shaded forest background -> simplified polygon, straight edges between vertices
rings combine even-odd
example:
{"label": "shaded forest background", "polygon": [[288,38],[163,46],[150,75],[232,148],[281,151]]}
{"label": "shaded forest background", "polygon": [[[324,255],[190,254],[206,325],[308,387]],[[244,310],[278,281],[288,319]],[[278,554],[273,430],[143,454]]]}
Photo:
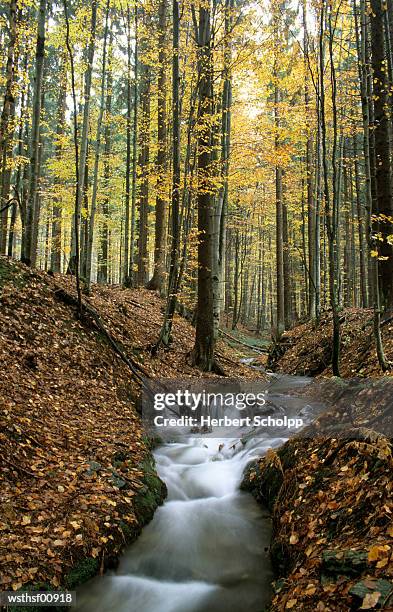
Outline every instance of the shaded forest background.
{"label": "shaded forest background", "polygon": [[215,344],[220,329],[241,327],[279,339],[284,330],[306,320],[320,321],[322,311],[332,311],[332,373],[340,374],[340,329],[344,307],[373,308],[374,334],[380,368],[389,370],[379,327],[393,307],[393,204],[392,181],[393,3],[389,0],[311,1],[173,0],[58,2],[11,0],[0,4],[0,66],[1,108],[0,130],[1,216],[0,252],[44,270],[75,274],[80,304],[93,282],[151,288],[168,299],[155,349],[170,344],[174,312],[179,309],[193,320],[197,329],[192,362],[206,370],[221,370],[215,358]]}

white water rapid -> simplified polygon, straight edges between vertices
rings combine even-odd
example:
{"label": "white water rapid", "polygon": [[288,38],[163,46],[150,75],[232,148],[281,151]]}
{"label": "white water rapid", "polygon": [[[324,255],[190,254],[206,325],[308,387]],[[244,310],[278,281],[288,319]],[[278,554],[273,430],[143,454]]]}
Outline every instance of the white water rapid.
{"label": "white water rapid", "polygon": [[[252,460],[265,454],[268,449],[281,446],[289,434],[282,431],[248,436],[246,444],[239,440],[246,431],[232,431],[232,438],[216,439],[214,433],[201,437],[187,437],[178,442],[161,445],[154,453],[159,474],[168,486],[168,498],[138,539],[123,555],[117,570],[92,580],[77,591],[77,609],[84,612],[262,612],[270,600],[272,575],[267,548],[270,540],[270,519],[249,494],[240,491],[239,487],[245,467]],[[277,381],[268,392],[278,410],[290,407],[291,414],[306,413],[304,402],[287,397],[285,393],[288,382],[287,378]],[[300,379],[290,378],[290,386],[301,383]]]}

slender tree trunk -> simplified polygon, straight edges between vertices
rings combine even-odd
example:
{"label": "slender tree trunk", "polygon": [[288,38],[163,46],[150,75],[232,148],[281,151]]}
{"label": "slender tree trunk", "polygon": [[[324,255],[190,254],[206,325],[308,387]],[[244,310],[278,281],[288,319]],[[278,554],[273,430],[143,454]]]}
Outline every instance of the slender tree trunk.
{"label": "slender tree trunk", "polygon": [[[62,138],[65,130],[66,112],[67,83],[66,64],[66,58],[63,56],[60,62],[59,71],[59,86],[58,109],[58,114],[56,132],[57,139],[55,149],[55,156],[60,163],[63,151]],[[52,230],[51,257],[51,270],[56,273],[60,273],[61,269],[61,253],[62,231],[62,216],[61,197],[55,196],[53,207]],[[56,180],[60,185],[60,179]]]}
{"label": "slender tree trunk", "polygon": [[138,6],[135,2],[134,15],[135,41],[134,72],[134,90],[133,113],[132,167],[131,212],[131,224],[130,247],[129,274],[126,284],[128,286],[134,286],[135,241],[136,215],[136,201],[137,179],[137,160],[138,138],[138,90],[139,68],[138,64],[139,60],[139,27]]}
{"label": "slender tree trunk", "polygon": [[31,136],[30,157],[30,165],[29,192],[27,204],[26,219],[23,254],[22,260],[28,264],[35,265],[37,250],[37,245],[34,241],[34,236],[38,236],[38,226],[39,222],[38,213],[38,196],[37,198],[40,170],[39,164],[40,150],[41,108],[44,71],[45,47],[45,30],[46,20],[47,0],[40,0],[38,16],[37,31],[35,75]]}
{"label": "slender tree trunk", "polygon": [[367,262],[367,299],[366,306],[369,306],[371,302],[373,275],[373,263],[370,254],[371,232],[371,218],[372,198],[371,175],[371,161],[370,144],[371,140],[370,127],[371,123],[370,112],[370,107],[371,83],[369,66],[367,60],[367,26],[368,18],[366,14],[365,0],[360,0],[360,23],[359,23],[356,0],[354,0],[355,31],[357,48],[359,77],[362,114],[363,138],[363,146],[365,177],[365,230]]}
{"label": "slender tree trunk", "polygon": [[379,255],[378,262],[381,299],[381,305],[384,310],[391,310],[393,306],[393,247],[388,238],[392,233],[393,203],[391,168],[390,162],[391,150],[388,110],[389,98],[384,41],[384,21],[383,17],[385,9],[381,0],[370,0],[372,11],[370,15],[371,33],[371,40],[374,99],[374,114],[373,131],[375,143],[376,171],[376,182],[377,198],[373,212],[376,217],[373,226],[373,231],[380,234],[383,240],[378,240],[377,250]]}
{"label": "slender tree trunk", "polygon": [[333,56],[332,52],[333,44],[333,34],[331,24],[331,13],[328,14],[329,36],[329,51],[331,63],[330,69],[331,75],[333,114],[333,148],[332,152],[333,188],[333,204],[331,200],[328,169],[327,136],[325,105],[325,87],[324,76],[325,72],[324,45],[323,41],[325,25],[325,8],[322,3],[320,10],[319,53],[320,97],[320,107],[322,146],[322,154],[324,181],[325,219],[329,252],[329,269],[330,303],[332,309],[333,325],[332,354],[332,363],[333,375],[340,376],[339,366],[340,354],[340,331],[338,295],[339,289],[338,285],[337,222],[337,171],[336,167],[337,141],[337,120],[335,80]]}
{"label": "slender tree trunk", "polygon": [[155,238],[154,261],[154,270],[152,278],[148,284],[148,288],[154,290],[163,291],[165,275],[165,234],[167,210],[167,173],[168,169],[167,158],[167,110],[166,106],[167,90],[167,81],[166,77],[167,61],[166,39],[167,25],[167,0],[160,0],[159,9],[159,38],[158,42],[159,50],[158,100],[158,126],[157,130],[158,136],[157,147],[158,145],[157,162],[157,190],[155,216]]}
{"label": "slender tree trunk", "polygon": [[198,190],[197,194],[198,210],[198,229],[199,233],[198,252],[198,291],[195,344],[192,355],[193,363],[205,371],[212,371],[215,367],[215,332],[213,298],[213,204],[212,191],[213,193],[211,155],[212,130],[213,96],[212,51],[211,44],[212,38],[210,5],[199,5],[199,23],[195,31],[198,47],[198,72],[199,80],[198,93],[199,97],[198,118]]}
{"label": "slender tree trunk", "polygon": [[82,313],[82,299],[79,269],[80,258],[79,239],[80,200],[80,193],[79,155],[78,116],[75,80],[74,54],[71,47],[70,36],[70,28],[68,6],[67,0],[63,0],[66,28],[66,45],[70,63],[71,73],[71,89],[73,104],[73,135],[75,155],[75,177],[76,181],[75,188],[74,221],[75,245],[75,270],[76,286],[78,302],[78,313],[80,317]]}
{"label": "slender tree trunk", "polygon": [[[277,310],[276,317],[276,336],[278,340],[285,329],[285,293],[284,270],[284,223],[283,200],[283,171],[281,166],[276,164],[275,171],[275,188],[276,210],[276,295],[277,293],[276,306]],[[280,139],[279,133],[280,129],[280,114],[279,110],[280,98],[280,92],[278,84],[278,47],[279,41],[278,20],[278,16],[274,15],[274,65],[273,69],[274,89],[274,113],[275,135],[275,147],[276,159],[279,155]]]}
{"label": "slender tree trunk", "polygon": [[[139,286],[145,286],[148,280],[148,269],[149,265],[148,254],[148,223],[149,201],[149,185],[150,143],[150,112],[151,78],[151,68],[144,57],[141,67],[141,89],[140,93],[141,105],[140,142],[139,167],[140,177],[139,198],[139,217],[138,258],[138,271],[137,280]],[[143,48],[145,54],[147,51],[147,35],[145,34],[143,40]],[[149,22],[150,18],[144,11],[145,26]]]}
{"label": "slender tree trunk", "polygon": [[98,180],[102,130],[102,125],[105,107],[105,86],[107,58],[107,43],[109,24],[109,0],[108,0],[106,7],[102,63],[101,81],[100,104],[97,125],[94,163],[93,176],[92,197],[91,202],[86,253],[86,291],[90,290],[92,271],[92,260],[96,212],[97,208]]}
{"label": "slender tree trunk", "polygon": [[131,191],[131,173],[132,169],[131,165],[132,159],[132,57],[131,34],[131,14],[130,7],[127,6],[126,28],[127,38],[127,110],[126,143],[126,163],[125,186],[125,216],[124,239],[124,258],[122,274],[122,282],[127,285],[129,281],[129,261],[130,241]]}
{"label": "slender tree trunk", "polygon": [[110,35],[108,55],[107,82],[105,108],[104,143],[104,196],[102,206],[102,214],[103,218],[102,223],[100,241],[100,246],[97,282],[104,284],[110,282],[109,269],[109,242],[110,238],[109,227],[110,179],[111,173],[110,164],[112,140],[111,136],[112,90],[113,86],[112,49],[112,42],[113,38],[111,30]]}
{"label": "slender tree trunk", "polygon": [[0,254],[5,254],[7,245],[8,208],[7,208],[10,192],[10,186],[11,170],[9,162],[9,158],[12,154],[13,126],[13,119],[15,115],[15,101],[14,88],[16,76],[16,71],[17,59],[15,56],[15,52],[17,29],[17,18],[18,4],[16,0],[10,0],[9,7],[9,28],[10,36],[8,46],[5,74],[6,81],[3,107],[0,120],[0,171],[1,181],[0,186],[1,190],[0,195],[0,209],[3,209],[1,215],[0,242]]}
{"label": "slender tree trunk", "polygon": [[288,224],[288,209],[286,204],[283,200],[282,206],[283,218],[283,260],[284,282],[284,318],[286,330],[291,327],[293,314],[292,293],[291,270]]}
{"label": "slender tree trunk", "polygon": [[81,214],[81,208],[83,196],[85,189],[84,181],[88,147],[91,92],[93,64],[95,51],[96,28],[97,16],[97,0],[92,0],[91,12],[90,38],[87,53],[87,66],[84,81],[84,101],[82,127],[80,144],[79,167],[79,193],[78,197],[79,205],[79,218],[76,223],[73,219],[71,235],[71,256],[68,272],[75,273],[76,240],[75,229],[77,224],[80,228]]}
{"label": "slender tree trunk", "polygon": [[180,211],[180,185],[181,175],[180,140],[181,136],[180,125],[179,66],[180,25],[179,8],[179,4],[178,0],[173,0],[173,33],[172,66],[172,112],[173,134],[172,161],[173,170],[172,185],[171,218],[172,231],[171,246],[170,265],[167,294],[167,302],[165,315],[159,338],[157,344],[157,348],[162,344],[168,346],[170,342],[174,315],[177,302],[177,295],[179,288],[179,263],[180,229],[179,221]]}
{"label": "slender tree trunk", "polygon": [[214,219],[213,277],[213,312],[215,335],[215,339],[218,338],[221,314],[224,296],[224,292],[222,283],[226,240],[226,222],[228,202],[228,186],[230,151],[231,135],[232,78],[231,71],[232,54],[231,49],[231,37],[233,22],[234,0],[225,0],[224,53],[223,82],[221,105],[221,180],[222,184],[218,194]]}
{"label": "slender tree trunk", "polygon": [[315,244],[316,238],[315,234],[316,230],[316,212],[314,198],[313,171],[312,155],[313,149],[313,136],[310,122],[311,108],[310,103],[309,80],[308,76],[309,68],[309,38],[307,22],[307,1],[303,0],[303,23],[304,39],[303,43],[304,49],[304,70],[305,74],[304,89],[304,97],[305,105],[307,137],[306,144],[306,178],[307,200],[308,241],[308,268],[309,274],[308,313],[310,318],[315,319],[317,316],[317,310],[316,306],[317,298],[316,294],[317,280],[315,276],[316,270],[316,264],[315,260],[318,255]]}
{"label": "slender tree trunk", "polygon": [[361,295],[361,305],[363,308],[367,308],[369,304],[367,291],[368,285],[367,251],[367,246],[364,227],[365,212],[363,206],[361,196],[360,176],[359,167],[359,162],[357,146],[357,136],[354,132],[353,139],[354,162],[355,182],[357,217],[357,222],[359,246],[360,285]]}

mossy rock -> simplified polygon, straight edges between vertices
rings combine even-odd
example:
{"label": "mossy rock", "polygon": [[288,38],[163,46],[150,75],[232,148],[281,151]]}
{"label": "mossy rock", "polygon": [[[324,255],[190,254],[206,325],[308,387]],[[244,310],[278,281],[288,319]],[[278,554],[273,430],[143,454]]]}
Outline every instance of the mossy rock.
{"label": "mossy rock", "polygon": [[163,441],[161,437],[157,435],[153,436],[149,435],[145,435],[142,439],[148,449],[152,451],[153,450],[162,444],[163,444]]}
{"label": "mossy rock", "polygon": [[267,465],[255,463],[248,468],[241,484],[241,489],[251,493],[258,503],[266,505],[270,511],[273,511],[274,505],[284,480],[282,470],[274,462]]}
{"label": "mossy rock", "polygon": [[69,590],[73,589],[87,581],[98,573],[99,567],[99,563],[98,559],[91,557],[84,559],[75,565],[75,566],[66,576],[64,580],[65,585]]}
{"label": "mossy rock", "polygon": [[284,476],[283,471],[293,468],[296,462],[295,448],[293,444],[287,443],[277,451],[277,456],[280,461],[258,462],[252,464],[247,468],[240,489],[250,492],[258,502],[267,506],[270,511],[273,511],[274,505],[284,481]]}
{"label": "mossy rock", "polygon": [[365,551],[360,551],[346,550],[342,551],[336,550],[325,550],[322,555],[322,572],[332,575],[340,575],[353,576],[360,575],[368,568],[368,553]]}
{"label": "mossy rock", "polygon": [[162,504],[167,494],[167,488],[164,482],[159,477],[156,472],[153,459],[146,459],[138,465],[139,469],[144,473],[142,480],[144,486],[139,489],[137,494],[134,498],[133,502],[135,513],[139,523],[143,526],[151,520],[157,507]]}
{"label": "mossy rock", "polygon": [[377,602],[372,609],[386,609],[392,603],[393,595],[393,583],[384,579],[375,580],[369,579],[357,582],[350,590],[349,593],[353,598],[353,609],[357,610],[362,603],[365,597],[374,593],[379,593],[380,595]]}

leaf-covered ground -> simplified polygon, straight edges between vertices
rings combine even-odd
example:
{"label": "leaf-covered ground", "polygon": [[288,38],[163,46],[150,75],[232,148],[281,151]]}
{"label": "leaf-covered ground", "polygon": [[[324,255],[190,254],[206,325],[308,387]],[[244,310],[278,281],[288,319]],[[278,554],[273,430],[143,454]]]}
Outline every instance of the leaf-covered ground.
{"label": "leaf-covered ground", "polygon": [[[331,353],[332,325],[330,313],[323,313],[319,325],[309,322],[299,325],[285,333],[280,342],[274,349],[274,353],[271,365],[275,371],[290,374],[331,376]],[[342,325],[341,360],[341,375],[345,377],[379,377],[385,375],[379,367],[373,335],[372,318],[372,310],[367,310],[352,308],[344,310],[341,314]],[[382,335],[387,359],[393,362],[393,320],[382,324]]]}
{"label": "leaf-covered ground", "polygon": [[[94,327],[83,324],[76,318],[74,309],[55,297],[59,286],[73,294],[73,279],[61,276],[52,277],[0,257],[0,585],[2,589],[17,589],[26,584],[72,585],[82,578],[72,569],[81,565],[81,573],[102,570],[112,562],[127,542],[134,537],[162,498],[164,491],[154,475],[148,444],[134,406],[139,388],[134,376]],[[94,287],[92,296],[86,299],[100,314],[105,326],[125,352],[150,375],[168,377],[202,375],[189,365],[188,354],[193,344],[194,329],[184,320],[176,316],[173,348],[151,357],[149,347],[157,338],[162,318],[163,302],[154,293],[143,290],[124,290],[119,287]],[[219,349],[220,361],[229,374],[250,376],[251,371],[238,365],[232,351],[220,344]]]}
{"label": "leaf-covered ground", "polygon": [[[393,384],[385,379],[369,388],[361,384],[355,392],[349,384],[343,387],[327,380],[320,389],[333,404],[331,410],[323,415],[306,431],[308,435],[288,442],[276,452],[270,451],[267,456],[250,467],[243,484],[258,500],[271,508],[273,519],[272,561],[278,577],[271,612],[283,612],[287,610],[317,612],[393,609],[393,459],[391,414],[385,412],[391,406]],[[377,433],[366,426],[372,413],[372,423],[387,434]]]}

